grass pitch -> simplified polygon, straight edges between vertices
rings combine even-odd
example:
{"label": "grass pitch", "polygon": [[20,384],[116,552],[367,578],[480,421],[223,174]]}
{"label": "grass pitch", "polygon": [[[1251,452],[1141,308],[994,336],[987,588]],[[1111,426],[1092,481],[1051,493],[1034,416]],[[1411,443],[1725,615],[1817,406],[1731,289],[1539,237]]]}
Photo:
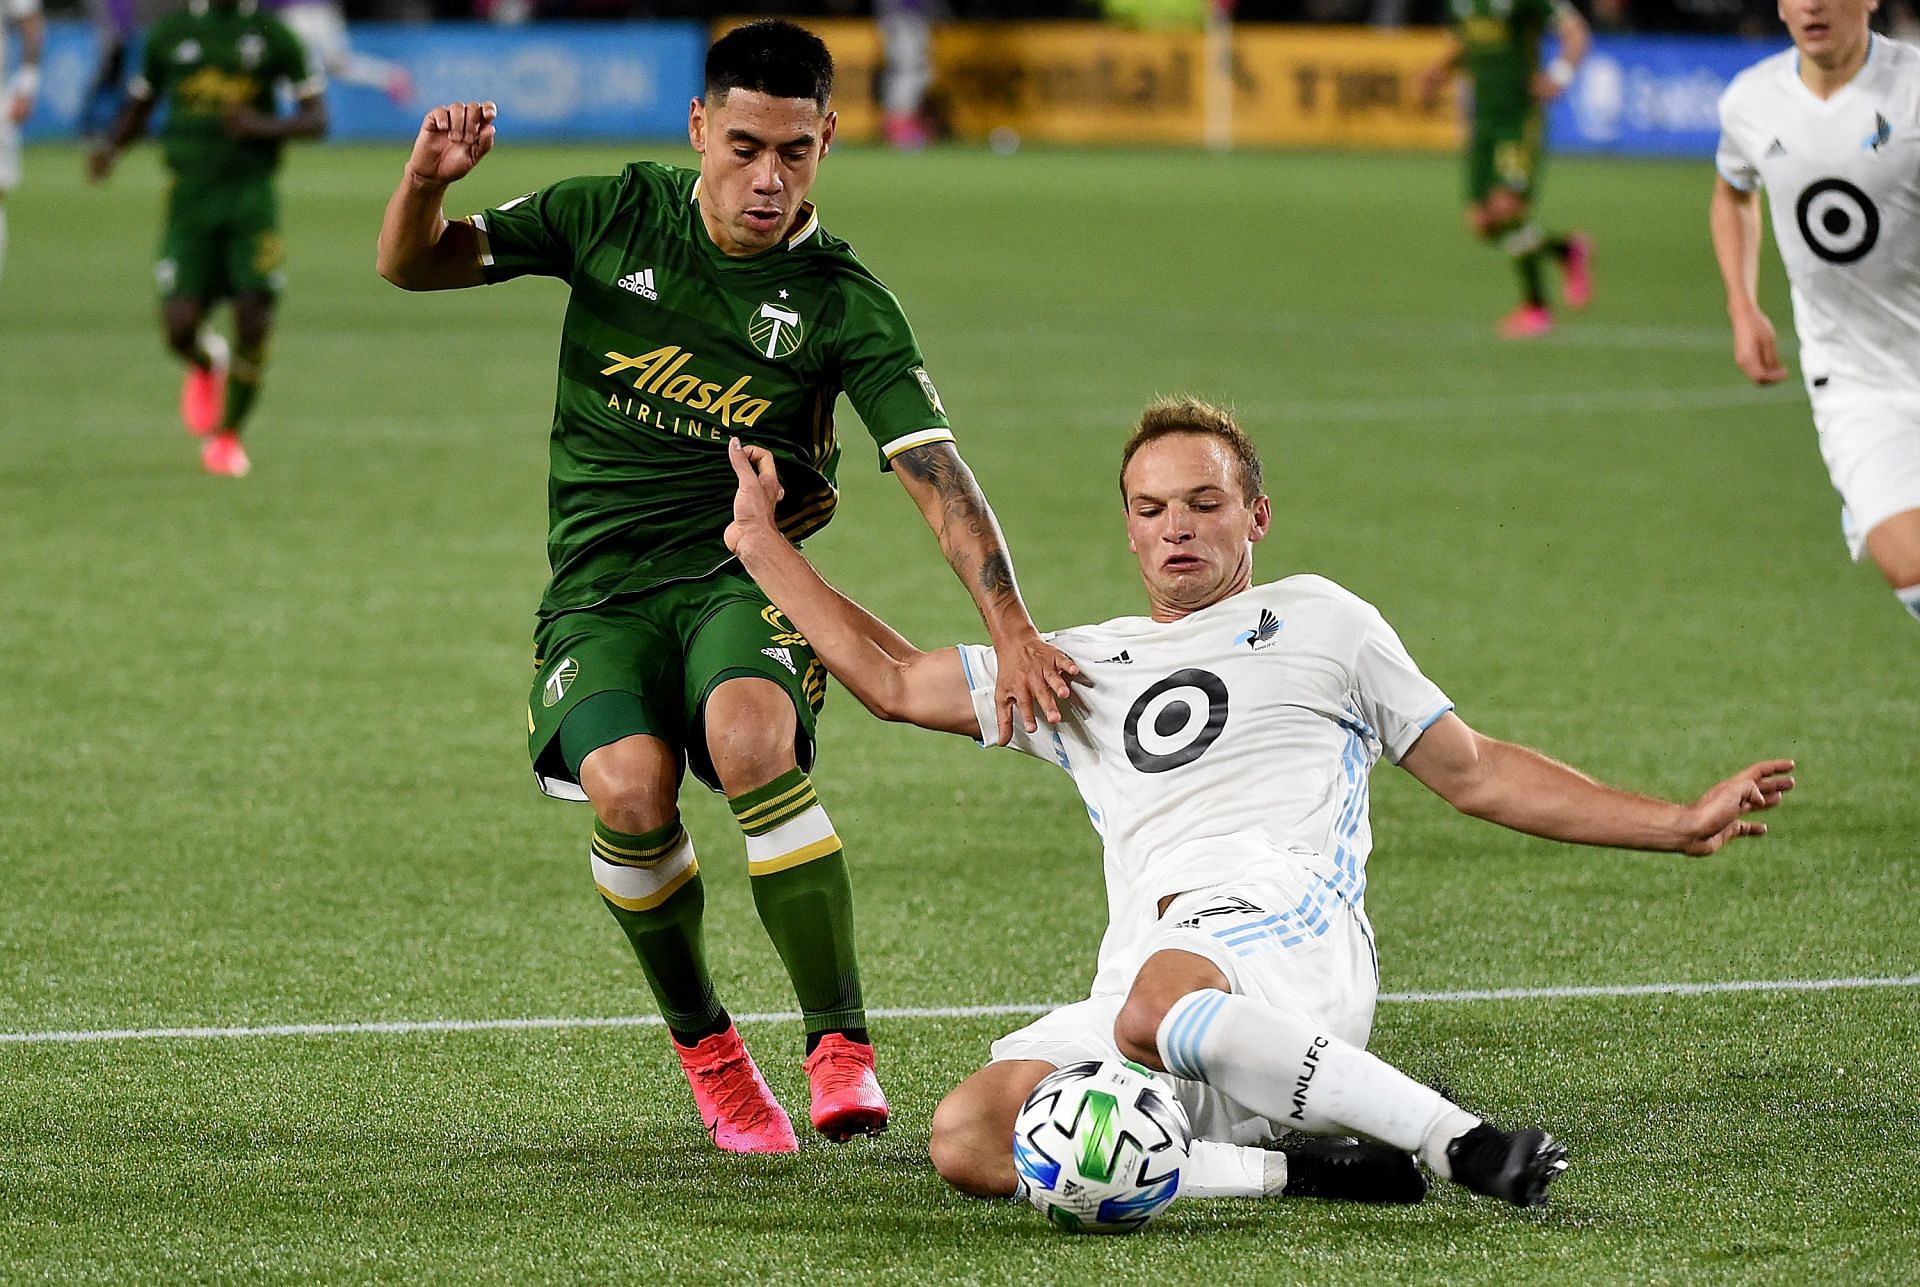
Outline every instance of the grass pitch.
{"label": "grass pitch", "polygon": [[[1459,818],[1390,766],[1377,774],[1371,899],[1387,991],[1912,975],[1918,971],[1915,630],[1870,571],[1848,565],[1802,394],[1746,389],[1732,363],[1705,227],[1708,166],[1556,161],[1544,211],[1597,235],[1598,303],[1541,343],[1501,345],[1490,323],[1512,300],[1510,271],[1459,229],[1454,165],[1440,159],[1045,152],[893,154],[836,153],[818,193],[825,219],[902,295],[1044,628],[1138,610],[1112,475],[1119,440],[1148,397],[1183,390],[1234,402],[1266,452],[1279,517],[1259,572],[1322,571],[1378,603],[1469,721],[1640,789],[1687,796],[1756,757],[1794,755],[1801,781],[1766,837],[1707,861],[1571,850]],[[0,630],[0,1032],[631,1015],[650,1009],[642,979],[585,876],[586,813],[533,793],[520,737],[532,609],[543,577],[544,451],[563,287],[542,281],[439,297],[405,297],[372,274],[373,234],[403,150],[297,149],[284,180],[292,279],[244,483],[203,478],[171,411],[178,376],[159,342],[148,281],[163,179],[150,151],[93,191],[71,150],[30,151],[0,302],[0,546],[7,552]],[[1519,1213],[1444,1190],[1413,1210],[1187,1201],[1138,1238],[1068,1239],[1025,1210],[947,1193],[923,1157],[931,1106],[1018,1017],[876,1020],[896,1127],[886,1138],[759,1160],[710,1151],[660,1032],[628,1028],[0,1043],[0,1279],[117,1282],[163,1279],[1124,1281],[1907,1280],[1920,1245],[1910,1161],[1920,1150],[1920,990],[1905,988],[1382,1004],[1373,1049],[1505,1122],[1539,1122],[1567,1139],[1575,1161],[1544,1212]],[[1068,782],[1041,765],[870,720],[842,691],[829,701],[817,780],[853,860],[870,1003],[895,1009],[1043,1003],[1082,995],[1104,915],[1095,843]],[[842,514],[811,550],[834,579],[923,643],[979,637],[968,601],[849,412]],[[785,979],[754,919],[735,834],[719,800],[689,796],[722,995],[737,1013],[787,1010]],[[475,208],[621,157],[505,143],[456,195]],[[776,1091],[803,1110],[796,1023],[747,1028]],[[1765,297],[1786,331],[1785,288],[1770,264]]]}

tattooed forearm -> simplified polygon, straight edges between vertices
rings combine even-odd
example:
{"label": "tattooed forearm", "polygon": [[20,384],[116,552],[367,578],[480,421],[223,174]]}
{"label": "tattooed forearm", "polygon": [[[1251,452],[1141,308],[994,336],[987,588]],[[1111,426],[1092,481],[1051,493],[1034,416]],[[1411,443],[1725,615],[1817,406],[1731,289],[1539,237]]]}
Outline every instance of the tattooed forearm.
{"label": "tattooed forearm", "polygon": [[915,447],[894,458],[893,463],[932,526],[953,569],[983,606],[1018,602],[1012,567],[994,517],[972,474],[951,442]]}
{"label": "tattooed forearm", "polygon": [[980,584],[988,593],[997,597],[1015,594],[1016,586],[1010,561],[1003,550],[996,550],[987,556],[980,571]]}
{"label": "tattooed forearm", "polygon": [[960,529],[975,535],[987,535],[993,527],[987,503],[970,471],[951,443],[935,443],[911,449],[894,459],[895,468],[911,478],[931,488],[939,503],[940,521],[937,530],[945,543],[949,526],[957,524]]}

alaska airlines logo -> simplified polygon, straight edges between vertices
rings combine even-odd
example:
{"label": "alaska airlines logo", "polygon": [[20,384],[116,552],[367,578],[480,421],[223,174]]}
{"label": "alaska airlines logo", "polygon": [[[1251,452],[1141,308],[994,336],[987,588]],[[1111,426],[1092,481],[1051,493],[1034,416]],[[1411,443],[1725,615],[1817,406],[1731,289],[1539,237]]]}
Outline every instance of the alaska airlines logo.
{"label": "alaska airlines logo", "polygon": [[252,101],[259,91],[259,82],[249,75],[226,73],[215,67],[205,66],[180,81],[176,92],[181,105],[193,110],[216,111],[243,107]]}
{"label": "alaska airlines logo", "polygon": [[694,356],[675,344],[633,357],[610,351],[604,355],[612,363],[600,372],[605,377],[633,372],[632,387],[715,417],[723,427],[752,426],[770,408],[770,400],[746,396],[752,376],[742,376],[724,390],[718,382],[703,380],[700,375],[680,373]]}

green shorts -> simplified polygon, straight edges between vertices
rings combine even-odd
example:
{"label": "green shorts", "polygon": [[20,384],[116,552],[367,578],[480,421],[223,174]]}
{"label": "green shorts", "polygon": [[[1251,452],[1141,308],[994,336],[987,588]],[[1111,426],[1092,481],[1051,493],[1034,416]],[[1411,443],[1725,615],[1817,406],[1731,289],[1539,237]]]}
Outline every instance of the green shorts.
{"label": "green shorts", "polygon": [[284,244],[279,231],[277,194],[270,178],[215,184],[181,177],[172,186],[155,269],[157,287],[162,298],[188,297],[211,302],[243,295],[278,295],[283,287]]}
{"label": "green shorts", "polygon": [[708,788],[721,790],[707,751],[701,716],[707,697],[721,682],[741,676],[771,679],[789,693],[798,716],[796,756],[802,768],[811,768],[817,715],[825,700],[826,672],[809,645],[745,573],[732,566],[695,581],[678,582],[553,618],[535,631],[535,677],[528,701],[529,753],[542,790],[560,798],[581,799],[577,762],[569,764],[561,748],[560,727],[590,698],[600,694],[624,694],[624,700],[596,702],[580,715],[591,725],[569,729],[568,746],[578,755],[634,734],[651,734],[668,743]]}
{"label": "green shorts", "polygon": [[1466,156],[1467,200],[1476,203],[1483,201],[1497,187],[1529,200],[1537,196],[1544,157],[1544,117],[1539,110],[1500,117],[1473,120]]}

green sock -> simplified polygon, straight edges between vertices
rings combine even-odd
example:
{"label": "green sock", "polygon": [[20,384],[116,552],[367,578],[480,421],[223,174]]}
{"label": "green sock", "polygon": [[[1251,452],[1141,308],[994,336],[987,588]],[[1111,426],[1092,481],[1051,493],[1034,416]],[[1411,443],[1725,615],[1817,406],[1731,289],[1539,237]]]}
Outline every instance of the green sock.
{"label": "green sock", "polygon": [[746,837],[752,891],[759,916],[789,974],[808,1034],[864,1028],[865,1018],[854,937],[850,875],[841,845],[806,773],[797,767],[772,782],[728,801]]}
{"label": "green sock", "polygon": [[695,1037],[724,1028],[725,1013],[715,997],[705,956],[703,928],[704,893],[690,841],[677,817],[659,829],[635,835],[614,831],[595,819],[592,847],[596,885],[636,953],[663,1019],[676,1037]]}
{"label": "green sock", "polygon": [[235,350],[229,365],[225,393],[224,431],[238,433],[251,411],[259,391],[265,368],[265,351],[263,346],[255,348],[240,347]]}

